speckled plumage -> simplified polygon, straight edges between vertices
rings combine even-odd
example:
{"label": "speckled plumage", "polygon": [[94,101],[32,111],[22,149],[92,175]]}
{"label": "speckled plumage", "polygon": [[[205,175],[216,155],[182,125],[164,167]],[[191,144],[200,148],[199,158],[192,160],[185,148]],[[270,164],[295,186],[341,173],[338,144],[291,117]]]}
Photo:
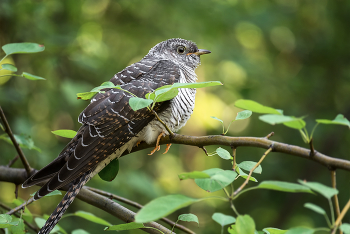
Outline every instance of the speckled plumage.
{"label": "speckled plumage", "polygon": [[[78,120],[82,125],[77,134],[63,150],[55,160],[32,176],[21,187],[28,187],[47,180],[46,184],[35,194],[34,199],[38,199],[55,190],[70,183],[70,189],[39,233],[48,233],[56,224],[82,187],[92,177],[105,167],[110,161],[118,157],[126,150],[131,150],[138,141],[145,141],[149,144],[155,142],[158,135],[162,132],[168,133],[163,125],[156,119],[152,113],[145,108],[134,112],[129,105],[130,94],[118,89],[107,88],[93,98],[90,103],[80,115]],[[156,88],[178,82],[185,83],[191,83],[196,82],[195,68],[200,64],[200,54],[211,53],[205,50],[199,50],[193,42],[181,39],[170,39],[155,45],[142,60],[127,67],[113,77],[110,81],[126,90],[140,97],[144,97],[146,93],[153,92]],[[174,99],[156,104],[155,111],[171,130],[175,132],[185,125],[193,111],[196,89],[179,89],[179,93]]]}

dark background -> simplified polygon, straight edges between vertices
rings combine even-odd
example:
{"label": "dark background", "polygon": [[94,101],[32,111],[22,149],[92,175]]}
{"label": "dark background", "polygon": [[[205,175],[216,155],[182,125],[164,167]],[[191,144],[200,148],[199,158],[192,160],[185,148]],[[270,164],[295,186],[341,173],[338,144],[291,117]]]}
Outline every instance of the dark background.
{"label": "dark background", "polygon": [[[34,168],[39,169],[55,158],[69,140],[55,136],[50,131],[60,129],[79,129],[77,117],[89,102],[76,100],[76,93],[87,91],[107,80],[128,65],[141,59],[155,44],[170,38],[179,37],[196,42],[199,48],[211,50],[212,54],[202,56],[202,65],[196,70],[200,81],[220,80],[225,86],[207,88],[198,90],[194,115],[180,133],[192,135],[221,134],[221,124],[209,117],[215,116],[224,120],[226,127],[239,110],[233,106],[234,101],[242,98],[254,100],[265,105],[284,110],[285,115],[306,116],[307,128],[310,133],[317,119],[333,119],[340,112],[350,119],[350,2],[318,0],[301,1],[281,0],[269,1],[265,0],[157,1],[102,0],[98,1],[30,1],[0,0],[0,45],[18,42],[33,42],[45,45],[45,51],[37,54],[14,55],[4,62],[14,63],[22,71],[45,77],[47,81],[30,81],[20,77],[0,78],[0,103],[15,133],[25,133],[31,135],[42,152],[23,150]],[[191,181],[179,181],[177,175],[182,172],[218,167],[229,169],[230,163],[217,157],[206,157],[202,151],[194,147],[173,145],[168,154],[164,155],[160,152],[148,157],[149,151],[139,152],[120,159],[121,168],[117,179],[110,183],[104,182],[97,176],[88,184],[145,204],[157,196],[179,193],[198,198],[218,195],[225,196],[222,191],[211,194],[204,192]],[[257,190],[240,197],[234,202],[240,214],[250,214],[255,220],[258,231],[268,226],[286,229],[298,225],[314,227],[326,226],[325,218],[303,207],[304,202],[313,202],[329,211],[328,201],[319,195],[282,193],[265,190]],[[312,161],[277,153],[270,153],[262,165],[264,173],[254,176],[259,180],[277,180],[295,182],[299,179],[315,181],[331,186],[329,169]],[[240,121],[232,125],[228,134],[234,136],[251,136],[262,137],[274,130],[275,134],[272,140],[308,147],[302,140],[298,131],[280,125],[272,126],[259,121],[257,113],[248,120]],[[349,160],[350,131],[344,126],[321,125],[317,128],[314,138],[314,145],[317,150],[328,155]],[[228,204],[218,200],[208,200],[193,205],[170,216],[176,220],[177,215],[190,212],[199,216],[200,228],[191,223],[186,225],[199,233],[218,233],[221,227],[211,220],[212,213],[217,212],[234,215]],[[60,225],[70,231],[81,227],[91,233],[100,233],[103,227],[75,217],[61,220]],[[344,206],[350,195],[350,172],[337,171],[340,206]],[[62,197],[56,196],[42,199],[28,208],[35,214],[50,214]],[[76,200],[67,212],[83,210],[96,214],[114,224],[122,222],[80,201]],[[257,161],[265,151],[261,149],[238,148],[238,162],[249,160]],[[0,142],[0,164],[7,164],[17,153],[8,143]],[[0,183],[0,200],[9,204],[14,197],[14,184]],[[21,197],[26,198],[38,188],[19,191]],[[208,147],[210,153],[217,147]],[[350,222],[348,214],[344,221]],[[15,166],[22,167],[18,161]]]}

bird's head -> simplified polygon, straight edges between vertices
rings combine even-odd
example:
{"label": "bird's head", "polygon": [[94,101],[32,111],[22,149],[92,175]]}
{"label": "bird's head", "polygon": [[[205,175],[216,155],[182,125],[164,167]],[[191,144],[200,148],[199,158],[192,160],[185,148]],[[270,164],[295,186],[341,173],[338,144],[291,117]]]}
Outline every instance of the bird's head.
{"label": "bird's head", "polygon": [[200,55],[205,54],[211,53],[209,50],[199,49],[195,43],[190,41],[178,38],[173,38],[159,43],[150,50],[146,57],[152,57],[158,59],[163,59],[170,60],[181,65],[189,66],[194,69],[200,64]]}

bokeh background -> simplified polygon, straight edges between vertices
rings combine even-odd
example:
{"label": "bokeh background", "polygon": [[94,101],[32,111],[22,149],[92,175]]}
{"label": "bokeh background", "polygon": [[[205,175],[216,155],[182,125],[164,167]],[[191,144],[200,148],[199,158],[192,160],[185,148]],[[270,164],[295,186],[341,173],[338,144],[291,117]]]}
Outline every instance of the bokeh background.
{"label": "bokeh background", "polygon": [[[285,115],[304,116],[309,132],[315,124],[315,119],[333,119],[340,112],[350,119],[350,2],[325,0],[210,0],[146,1],[112,0],[51,1],[0,0],[0,45],[18,42],[33,42],[45,45],[45,51],[37,54],[12,55],[6,62],[14,63],[22,71],[45,77],[47,81],[31,81],[18,77],[0,77],[0,103],[6,114],[14,132],[29,134],[41,151],[24,150],[32,166],[38,170],[57,156],[69,140],[55,136],[50,131],[60,129],[79,129],[77,118],[88,102],[76,100],[76,93],[87,91],[109,79],[117,72],[142,58],[154,44],[170,38],[179,37],[196,42],[199,48],[211,50],[212,54],[202,56],[202,65],[196,70],[200,81],[220,80],[225,85],[198,90],[195,111],[181,133],[192,135],[220,134],[222,129],[219,122],[209,117],[214,116],[224,120],[226,127],[240,109],[234,108],[234,101],[241,98],[254,100],[265,105],[284,110]],[[211,194],[204,192],[191,181],[178,181],[178,173],[217,167],[229,169],[231,165],[218,157],[206,157],[202,151],[193,147],[173,145],[168,154],[164,155],[159,152],[150,157],[145,150],[120,159],[121,168],[118,177],[111,183],[104,182],[97,175],[89,184],[143,204],[158,196],[179,193],[198,198],[225,194],[221,191]],[[298,225],[314,227],[326,226],[324,218],[303,207],[304,202],[313,202],[329,211],[327,200],[319,196],[308,194],[292,194],[262,190],[257,190],[240,197],[234,202],[240,214],[250,214],[255,220],[258,230],[267,227],[286,229]],[[259,181],[272,180],[295,182],[299,179],[320,182],[330,186],[330,173],[328,169],[312,161],[277,153],[270,153],[262,165],[264,173],[255,176]],[[233,123],[228,134],[232,136],[248,136],[263,137],[274,130],[273,140],[308,147],[303,142],[298,131],[278,125],[272,126],[260,121],[256,113],[250,119]],[[315,149],[328,155],[349,160],[350,130],[343,126],[324,126],[317,127],[314,138]],[[210,219],[213,213],[218,212],[234,215],[228,204],[218,200],[208,200],[193,205],[169,216],[175,220],[178,214],[191,212],[199,217],[200,225],[184,223],[198,233],[220,233],[220,226]],[[91,233],[100,233],[103,227],[75,217],[61,220],[60,225],[70,231],[77,228],[82,228]],[[350,195],[350,172],[337,171],[340,206],[344,206]],[[35,214],[50,214],[62,197],[56,196],[42,199],[28,208]],[[68,211],[84,210],[96,214],[114,224],[122,222],[76,199]],[[238,162],[248,160],[257,161],[265,150],[252,148],[238,148]],[[0,164],[5,164],[17,154],[9,144],[0,141]],[[0,183],[0,200],[9,204],[14,197],[14,184]],[[31,188],[26,190],[19,189],[20,196],[25,199],[38,188]],[[216,150],[215,146],[207,148],[209,152]],[[344,220],[350,222],[349,213]],[[14,166],[22,167],[18,161]]]}

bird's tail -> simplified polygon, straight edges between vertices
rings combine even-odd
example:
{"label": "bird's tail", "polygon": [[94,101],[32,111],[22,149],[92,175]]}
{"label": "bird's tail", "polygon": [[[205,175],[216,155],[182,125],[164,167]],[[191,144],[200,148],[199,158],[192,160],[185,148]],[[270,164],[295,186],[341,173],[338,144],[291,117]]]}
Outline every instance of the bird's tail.
{"label": "bird's tail", "polygon": [[50,232],[55,226],[61,218],[69,206],[73,201],[83,186],[88,182],[91,177],[90,176],[90,172],[88,172],[83,175],[75,180],[71,185],[69,189],[63,198],[54,211],[47,220],[45,224],[38,233],[39,234],[49,234]]}

